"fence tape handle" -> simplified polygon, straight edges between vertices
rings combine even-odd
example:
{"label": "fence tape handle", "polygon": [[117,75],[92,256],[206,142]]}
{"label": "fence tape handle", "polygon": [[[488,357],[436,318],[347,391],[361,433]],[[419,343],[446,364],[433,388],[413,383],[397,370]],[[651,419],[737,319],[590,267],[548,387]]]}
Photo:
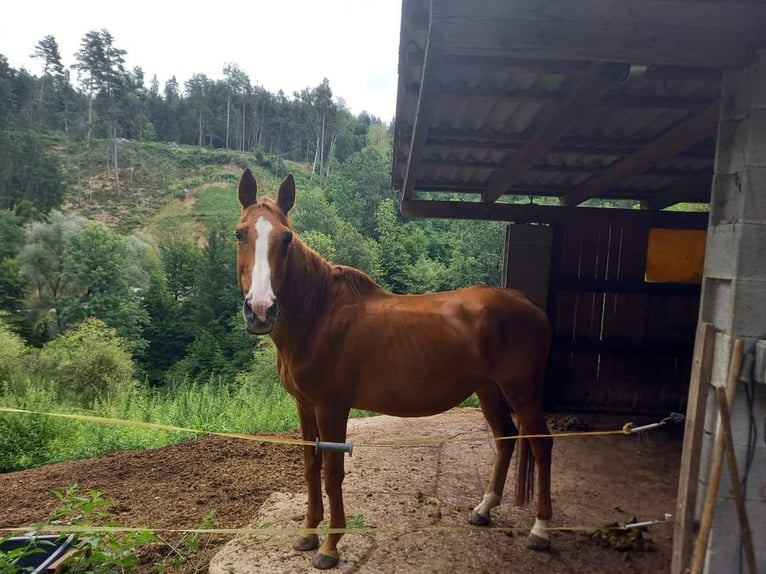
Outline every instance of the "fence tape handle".
{"label": "fence tape handle", "polygon": [[348,453],[350,458],[353,455],[353,441],[348,441],[344,443],[321,441],[317,437],[316,441],[315,452],[319,453],[323,451]]}

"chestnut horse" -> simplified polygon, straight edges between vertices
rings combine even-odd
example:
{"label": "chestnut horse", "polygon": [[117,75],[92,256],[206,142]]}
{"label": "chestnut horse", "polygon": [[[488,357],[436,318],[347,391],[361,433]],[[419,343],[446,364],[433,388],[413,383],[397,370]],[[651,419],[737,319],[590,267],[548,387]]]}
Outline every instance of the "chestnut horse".
{"label": "chestnut horse", "polygon": [[[257,196],[256,181],[248,168],[239,181],[238,196],[242,209],[235,233],[237,241],[237,280],[244,296],[243,315],[248,332],[270,335],[276,345],[278,369],[283,386],[296,400],[303,439],[345,442],[348,416],[352,407],[398,416],[428,416],[448,410],[476,392],[484,415],[496,438],[519,434],[510,413],[514,411],[524,434],[549,434],[542,412],[542,386],[551,334],[546,315],[518,291],[483,286],[425,295],[397,295],[386,292],[364,273],[353,268],[331,264],[303,243],[290,226],[287,216],[295,201],[295,183],[291,173],[280,184],[277,200]],[[314,447],[303,447],[308,496],[304,533],[292,542],[296,550],[313,550],[320,544],[315,529],[324,518],[320,475],[324,465],[324,483],[330,506],[330,529],[345,529],[346,523],[342,494],[344,474],[343,452],[315,452]],[[551,517],[550,482],[552,440],[548,437],[520,440],[516,500],[521,505],[531,498],[536,462],[538,473],[537,518],[526,543],[529,548],[543,550],[550,544],[546,526]],[[489,524],[491,509],[499,504],[516,440],[497,440],[494,469],[485,495],[468,520],[477,525]],[[343,534],[329,533],[312,562],[319,569],[335,567],[339,559],[337,544]]]}

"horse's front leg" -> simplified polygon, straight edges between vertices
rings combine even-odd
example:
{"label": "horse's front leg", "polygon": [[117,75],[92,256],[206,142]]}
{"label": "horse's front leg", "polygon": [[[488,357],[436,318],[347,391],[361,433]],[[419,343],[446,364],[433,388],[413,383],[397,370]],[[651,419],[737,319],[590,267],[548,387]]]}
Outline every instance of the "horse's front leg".
{"label": "horse's front leg", "polygon": [[[326,451],[322,453],[324,466],[325,490],[328,497],[330,509],[330,529],[346,529],[345,513],[343,501],[342,486],[345,474],[343,453]],[[345,443],[347,419],[350,409],[335,406],[328,408],[317,407],[317,419],[321,441]],[[344,533],[329,533],[313,560],[313,565],[319,569],[327,569],[336,566],[339,561],[340,555],[337,549],[337,545]]]}
{"label": "horse's front leg", "polygon": [[[314,446],[304,446],[304,473],[308,491],[308,500],[305,521],[306,531],[294,539],[292,545],[295,550],[303,551],[314,550],[319,546],[319,538],[316,532],[311,532],[312,529],[316,529],[323,519],[323,505],[321,489],[321,475],[322,459],[321,455],[316,453]],[[314,442],[318,435],[318,429],[314,409],[297,400],[297,406],[303,440]]]}

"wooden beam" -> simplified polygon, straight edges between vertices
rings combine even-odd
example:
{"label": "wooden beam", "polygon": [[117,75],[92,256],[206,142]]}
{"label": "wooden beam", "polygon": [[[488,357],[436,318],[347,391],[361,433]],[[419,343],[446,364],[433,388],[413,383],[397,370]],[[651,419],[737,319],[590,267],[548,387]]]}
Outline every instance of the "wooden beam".
{"label": "wooden beam", "polygon": [[439,66],[439,59],[441,55],[442,40],[430,24],[426,43],[425,54],[417,105],[414,117],[407,162],[404,177],[402,191],[402,199],[408,199],[413,195],[419,164],[432,118],[434,107],[431,101],[439,86],[439,82],[436,73]]}
{"label": "wooden beam", "polygon": [[[442,183],[425,180],[417,180],[416,185],[417,193],[450,193],[465,194],[469,196],[481,195],[485,187],[482,183],[474,181],[451,181]],[[517,185],[508,190],[505,196],[518,196],[527,197],[531,196],[560,198],[572,187],[544,185]],[[640,201],[647,199],[647,195],[653,193],[649,190],[633,189],[623,189],[615,188],[604,194],[603,199]],[[475,201],[472,196],[470,201]]]}
{"label": "wooden beam", "polygon": [[574,84],[569,93],[560,103],[545,107],[535,122],[533,135],[520,151],[513,155],[507,167],[496,171],[491,175],[486,189],[481,198],[487,202],[494,202],[511,186],[522,179],[533,165],[539,161],[557,141],[577,122],[582,118],[605,93],[615,85],[616,79],[605,64],[593,64],[584,75],[575,78]]}
{"label": "wooden beam", "polygon": [[[539,173],[558,173],[578,175],[583,174],[595,174],[607,169],[609,165],[571,165],[544,163],[539,163],[530,167],[528,171]],[[421,160],[421,166],[450,167],[462,167],[480,170],[492,170],[502,167],[503,163],[487,161],[467,160],[460,160],[452,158],[432,158],[428,157]],[[690,177],[696,175],[706,175],[709,193],[712,174],[712,169],[702,170],[693,170],[685,168],[664,167],[666,168],[651,168],[642,172],[646,175],[657,177]],[[679,199],[673,203],[689,200]],[[663,192],[656,192],[658,195]],[[695,189],[699,188],[698,184]]]}
{"label": "wooden beam", "polygon": [[564,0],[476,0],[467,3],[463,0],[439,0],[435,7],[436,11],[435,19],[494,21],[512,19],[522,20],[530,22],[543,21],[553,22],[568,26],[579,24],[602,25],[633,25],[638,31],[646,27],[669,27],[684,30],[696,30],[724,28],[759,31],[766,22],[766,5],[750,0],[738,0],[722,2],[697,2],[691,3],[687,0],[579,0],[575,2]]}
{"label": "wooden beam", "polygon": [[[707,557],[707,549],[713,523],[713,517],[719,490],[724,450],[723,434],[719,431],[716,435],[709,470],[709,475],[700,519],[700,523],[692,555],[691,567],[687,570],[694,574],[701,574],[704,568]],[[724,398],[729,406],[733,404],[742,361],[743,345],[743,339],[735,339],[726,380],[725,394]]]}
{"label": "wooden beam", "polygon": [[682,202],[699,202],[704,203],[709,202],[712,188],[712,174],[707,173],[681,178],[659,191],[652,192],[647,198],[641,202],[642,209],[653,209],[658,210]]}
{"label": "wooden beam", "polygon": [[[643,96],[623,94],[607,95],[601,98],[599,102],[600,106],[672,110],[686,110],[703,109],[715,101],[715,98],[698,98],[663,96]],[[554,92],[544,92],[524,90],[506,90],[494,88],[444,87],[436,95],[440,97],[451,96],[465,98],[487,98],[520,103],[539,103],[558,102],[564,100],[568,95]],[[417,92],[418,84],[413,83],[406,86],[407,92]]]}
{"label": "wooden beam", "polygon": [[651,167],[660,161],[674,157],[680,152],[709,137],[714,134],[717,127],[719,108],[719,104],[715,103],[699,114],[693,115],[682,121],[648,145],[613,165],[601,174],[586,181],[562,199],[562,204],[569,206],[576,205],[588,199],[596,197],[605,190],[630,176],[640,173]]}
{"label": "wooden beam", "polygon": [[[434,128],[429,131],[426,143],[427,147],[438,146],[467,148],[506,149],[512,150],[521,149],[530,138],[531,134],[525,133],[509,134],[470,130],[459,130],[443,128]],[[585,155],[607,155],[622,156],[638,150],[650,144],[652,140],[580,137],[565,136],[555,143],[549,152],[562,153],[575,153]],[[699,151],[690,149],[678,154],[680,156],[714,160],[714,144],[707,150]],[[412,131],[404,126],[399,133],[401,138],[407,138]]]}
{"label": "wooden beam", "polygon": [[[484,190],[484,185],[475,181],[453,181],[445,183],[433,182],[426,180],[420,180],[415,184],[419,193],[459,193],[471,196],[480,195]],[[517,185],[508,190],[504,197],[514,196],[527,197],[531,196],[540,197],[552,197],[559,198],[572,188],[552,185]],[[611,189],[604,194],[603,199],[636,201],[645,200],[652,191],[640,189],[618,189]],[[474,201],[473,196],[470,201]]]}
{"label": "wooden beam", "polygon": [[683,212],[601,208],[546,206],[534,204],[520,204],[473,202],[460,202],[417,200],[404,200],[401,204],[401,212],[405,217],[506,221],[512,221],[518,223],[541,223],[554,224],[572,221],[584,221],[598,223],[638,223],[671,229],[707,229],[708,221],[708,212]]}
{"label": "wooden beam", "polygon": [[567,0],[549,0],[543,3],[532,0],[483,0],[467,3],[459,0],[438,3],[431,20],[447,41],[445,53],[453,54],[624,62],[721,68],[740,67],[751,59],[756,49],[765,45],[766,13],[761,2],[707,2],[697,3],[657,0],[589,0],[574,2]]}
{"label": "wooden beam", "polygon": [[688,395],[683,448],[682,452],[674,530],[671,574],[682,574],[690,561],[694,536],[694,520],[705,417],[706,401],[712,372],[713,356],[715,341],[715,328],[709,323],[699,322],[697,327]]}
{"label": "wooden beam", "polygon": [[[514,72],[544,74],[565,74],[584,71],[589,67],[589,62],[581,60],[564,60],[510,57],[506,56],[459,55],[444,55],[443,59],[445,67],[449,69],[461,68],[499,70]],[[679,81],[712,82],[722,82],[722,70],[701,67],[670,65],[649,66],[645,77],[653,79],[665,79]],[[405,65],[410,66],[418,66],[422,65],[424,55],[422,50],[414,49],[409,53]]]}

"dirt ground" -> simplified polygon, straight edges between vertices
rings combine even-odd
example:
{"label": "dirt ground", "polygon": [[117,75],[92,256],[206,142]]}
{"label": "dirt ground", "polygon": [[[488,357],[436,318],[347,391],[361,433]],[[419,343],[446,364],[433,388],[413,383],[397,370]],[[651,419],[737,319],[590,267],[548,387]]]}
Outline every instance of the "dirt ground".
{"label": "dirt ground", "polygon": [[[493,512],[493,525],[487,528],[469,527],[466,522],[470,509],[480,501],[493,460],[493,448],[485,422],[477,409],[461,409],[417,420],[376,417],[349,421],[349,436],[356,444],[353,456],[348,459],[344,491],[347,514],[355,523],[380,529],[373,535],[350,534],[341,541],[339,572],[530,572],[607,574],[616,572],[659,573],[670,571],[672,523],[656,525],[629,538],[611,529],[590,536],[585,530],[552,532],[552,550],[541,554],[524,549],[524,537],[534,521],[534,507],[517,508],[512,505],[513,470],[508,481],[505,500]],[[0,475],[0,529],[43,521],[59,503],[51,493],[77,483],[81,491],[98,490],[113,501],[114,518],[125,525],[175,529],[200,527],[211,514],[215,528],[267,527],[296,529],[306,508],[300,447],[209,437],[151,451],[120,453],[100,458],[52,465],[37,469]],[[559,438],[554,444],[553,484],[554,526],[602,527],[609,524],[658,519],[674,511],[683,425],[656,430],[644,437]],[[198,549],[190,549],[183,534],[161,533],[170,545],[154,545],[141,551],[139,572],[157,572],[161,562],[172,572],[176,546],[184,557],[180,572],[206,572],[212,559],[212,573],[311,572],[311,554],[291,551],[289,535],[202,535]],[[580,427],[601,430],[620,428],[627,418],[613,416],[549,416],[550,425],[558,431]],[[476,441],[437,442],[424,446],[364,448],[366,443],[417,437],[476,437]],[[523,532],[507,533],[513,527],[523,528]],[[649,420],[635,418],[637,425]]]}

